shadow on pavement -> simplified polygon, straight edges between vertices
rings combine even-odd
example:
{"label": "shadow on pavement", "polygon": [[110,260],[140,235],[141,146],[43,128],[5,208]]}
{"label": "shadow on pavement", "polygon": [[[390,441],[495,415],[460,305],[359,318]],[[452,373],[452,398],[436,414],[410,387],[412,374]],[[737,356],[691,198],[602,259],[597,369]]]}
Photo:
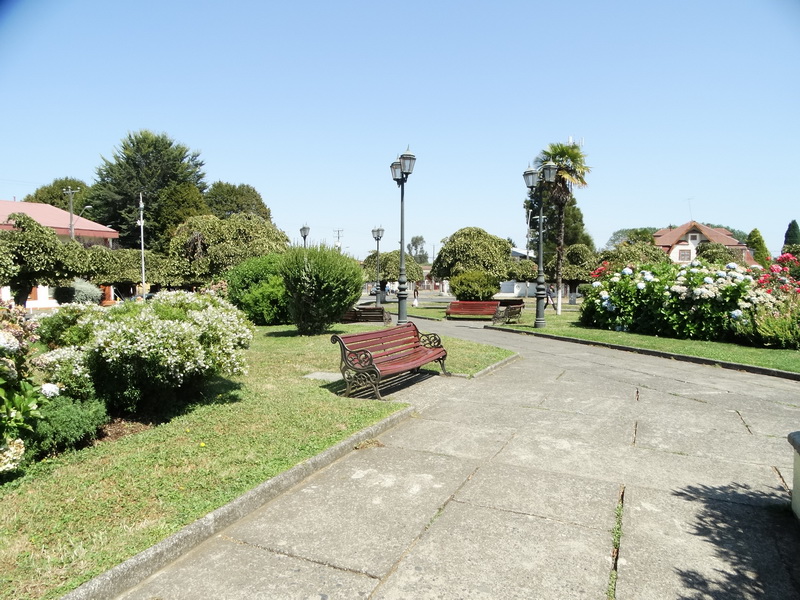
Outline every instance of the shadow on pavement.
{"label": "shadow on pavement", "polygon": [[734,483],[726,486],[689,486],[673,493],[686,501],[700,503],[694,522],[689,524],[691,534],[702,537],[714,547],[714,554],[730,568],[724,570],[716,569],[713,578],[694,570],[676,570],[689,594],[681,598],[694,599],[737,600],[754,598],[776,600],[800,599],[800,526],[792,511],[785,490],[776,487],[774,493],[753,490],[748,486]]}

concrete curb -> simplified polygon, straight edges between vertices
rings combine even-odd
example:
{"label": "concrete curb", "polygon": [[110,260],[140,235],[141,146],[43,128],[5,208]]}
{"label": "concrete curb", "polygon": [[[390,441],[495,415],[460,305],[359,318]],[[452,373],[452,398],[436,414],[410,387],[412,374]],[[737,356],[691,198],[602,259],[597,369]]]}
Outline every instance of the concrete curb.
{"label": "concrete curb", "polygon": [[800,381],[800,373],[789,372],[777,369],[715,360],[655,350],[635,348],[622,345],[580,339],[530,331],[526,331],[495,326],[487,325],[483,328],[499,331],[524,335],[540,336],[545,338],[585,345],[595,346],[670,359],[712,366],[716,366],[727,369],[793,380]]}
{"label": "concrete curb", "polygon": [[274,498],[312,474],[326,467],[353,450],[360,443],[378,436],[412,415],[415,411],[413,406],[399,411],[379,422],[358,432],[332,447],[257,486],[224,506],[188,525],[176,533],[120,564],[94,578],[62,597],[62,600],[110,600],[137,585],[175,559]]}

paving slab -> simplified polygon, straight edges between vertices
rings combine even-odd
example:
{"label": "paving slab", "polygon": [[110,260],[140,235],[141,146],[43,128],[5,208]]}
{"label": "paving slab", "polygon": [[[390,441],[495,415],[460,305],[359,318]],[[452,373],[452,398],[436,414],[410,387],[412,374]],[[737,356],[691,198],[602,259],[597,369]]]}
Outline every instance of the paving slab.
{"label": "paving slab", "polygon": [[367,597],[379,583],[378,579],[269,551],[220,536],[215,536],[206,542],[195,552],[176,561],[169,570],[164,570],[132,590],[119,596],[120,600],[197,600],[201,598],[235,600],[274,600],[280,598],[322,598],[348,600]]}
{"label": "paving slab", "polygon": [[475,469],[477,463],[443,455],[386,447],[376,447],[354,452],[306,481],[296,490],[278,498],[226,530],[225,535],[242,543],[376,577],[385,575],[436,514]]}
{"label": "paving slab", "polygon": [[487,460],[499,452],[513,436],[514,430],[510,428],[500,428],[492,427],[476,428],[464,423],[435,421],[418,417],[401,424],[381,436],[380,440],[385,446],[409,449],[481,461]]}
{"label": "paving slab", "polygon": [[464,486],[455,495],[456,501],[508,511],[527,514],[604,531],[611,531],[615,522],[615,513],[620,490],[619,484],[586,477],[577,477],[541,469],[506,464],[494,460],[481,466]]}
{"label": "paving slab", "polygon": [[[796,564],[800,551],[800,531],[783,501],[740,486],[729,486],[720,489],[726,499],[710,499],[702,495],[690,496],[630,486],[626,490],[616,589],[616,600],[650,600],[654,598],[694,598],[794,600],[800,598],[796,586]],[[776,537],[782,538],[782,544],[776,544]]]}
{"label": "paving slab", "polygon": [[394,571],[376,591],[373,598],[386,600],[447,598],[472,599],[512,599],[571,600],[604,598],[609,579],[611,538],[610,533],[518,513],[451,502],[418,543],[413,547]]}

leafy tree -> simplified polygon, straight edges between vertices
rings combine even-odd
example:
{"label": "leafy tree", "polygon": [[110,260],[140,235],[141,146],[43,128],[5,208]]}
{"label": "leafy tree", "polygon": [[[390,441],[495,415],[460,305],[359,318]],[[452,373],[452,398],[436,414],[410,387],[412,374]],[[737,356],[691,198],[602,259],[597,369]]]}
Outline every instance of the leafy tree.
{"label": "leafy tree", "polygon": [[623,244],[641,242],[653,244],[654,240],[653,234],[659,229],[655,227],[641,227],[639,228],[627,228],[614,231],[605,246],[605,250],[612,250]]}
{"label": "leafy tree", "polygon": [[170,225],[175,223],[175,219],[169,219],[164,225],[160,220],[165,218],[166,209],[162,209],[162,202],[168,202],[168,193],[175,193],[177,184],[190,184],[196,187],[201,194],[205,191],[203,165],[198,152],[192,152],[185,146],[174,141],[165,134],[155,134],[145,129],[125,137],[111,159],[103,159],[103,163],[97,170],[97,178],[86,201],[94,207],[94,219],[120,232],[120,246],[133,249],[139,245],[139,197],[143,195],[144,207],[145,247],[150,248],[164,247]]}
{"label": "leafy tree", "polygon": [[48,204],[64,210],[69,210],[69,198],[64,194],[63,190],[69,187],[73,190],[79,190],[73,196],[73,211],[76,215],[80,213],[87,204],[91,204],[85,200],[90,192],[90,186],[81,180],[74,178],[67,177],[56,179],[50,184],[37,188],[33,193],[28,195],[23,198],[23,202],[40,203]]}
{"label": "leafy tree", "polygon": [[784,246],[789,245],[796,245],[800,244],[800,227],[796,220],[792,220],[789,224],[786,231],[784,238]]}
{"label": "leafy tree", "polygon": [[163,236],[151,245],[161,252],[168,253],[169,245],[171,238],[178,226],[191,217],[209,214],[209,209],[204,200],[203,196],[195,185],[191,183],[172,183],[162,190],[161,199],[157,210],[156,219],[163,232]]}
{"label": "leafy tree", "polygon": [[747,247],[750,248],[757,263],[765,268],[769,266],[771,259],[770,254],[762,235],[758,229],[753,229],[748,235],[746,243]]}
{"label": "leafy tree", "polygon": [[[399,278],[400,249],[389,252],[381,252],[380,257],[380,286],[383,291],[388,281],[397,281]],[[412,282],[421,281],[424,277],[424,273],[420,265],[414,261],[406,260],[406,273],[407,281]],[[376,273],[377,252],[373,251],[363,260],[363,268],[367,278],[373,280]]]}
{"label": "leafy tree", "polygon": [[513,280],[520,282],[530,282],[536,279],[538,269],[536,262],[532,260],[525,259],[523,260],[511,260],[508,277]]}
{"label": "leafy tree", "polygon": [[249,258],[286,250],[289,242],[288,237],[272,223],[256,215],[247,213],[238,213],[224,220],[211,215],[192,217],[178,227],[170,242],[170,256],[182,264],[182,275],[186,284],[207,284],[232,267]]}
{"label": "leafy tree", "polygon": [[[584,244],[574,244],[566,248],[562,274],[563,278],[569,281],[588,281],[591,279],[590,274],[597,265],[597,255],[592,248]],[[555,259],[545,266],[545,270],[549,272],[555,269]]]}
{"label": "leafy tree", "polygon": [[211,213],[221,219],[227,218],[234,214],[241,213],[251,213],[259,216],[267,221],[272,221],[271,211],[265,204],[261,196],[255,188],[246,184],[236,185],[220,181],[213,183],[205,194],[205,201]]}
{"label": "leafy tree", "polygon": [[407,246],[407,252],[417,264],[428,264],[428,254],[425,248],[425,241],[423,236],[413,236],[410,243]]}
{"label": "leafy tree", "polygon": [[[594,240],[585,228],[582,211],[577,207],[577,202],[573,196],[568,201],[564,211],[564,243],[566,247],[576,244],[581,244],[594,249]],[[554,203],[546,203],[543,209],[544,256],[556,256],[558,228],[559,209]],[[529,248],[536,251],[538,247],[538,224],[537,220],[538,214],[538,207],[530,199],[526,199],[525,204],[526,210],[531,210],[529,228],[533,230],[533,235],[529,242]]]}
{"label": "leafy tree", "polygon": [[574,186],[582,187],[586,186],[585,176],[592,170],[585,163],[585,156],[577,143],[564,144],[560,143],[552,143],[535,158],[535,167],[540,168],[548,162],[556,163],[557,169],[556,180],[551,183],[541,180],[536,187],[533,200],[553,204],[557,210],[557,216],[555,226],[557,232],[556,243],[556,284],[559,290],[562,282],[562,272],[564,260],[565,242],[565,214]]}
{"label": "leafy tree", "polygon": [[629,265],[638,265],[642,264],[651,265],[671,262],[669,256],[660,248],[651,243],[641,242],[635,242],[631,243],[623,244],[612,250],[605,250],[598,255],[598,263],[608,262],[611,269],[619,269]]}
{"label": "leafy tree", "polygon": [[722,265],[737,261],[736,257],[731,249],[721,243],[709,242],[701,242],[697,248],[697,258],[701,258],[708,263],[718,265]]}
{"label": "leafy tree", "polygon": [[[15,267],[5,270],[6,279],[0,282],[10,287],[16,305],[24,306],[31,289],[37,285],[49,285],[54,286],[71,279],[78,274],[65,263],[62,249],[64,245],[52,229],[42,226],[29,216],[22,213],[9,214],[9,220],[14,222],[14,229],[0,232],[0,239],[7,255],[3,263],[10,259]],[[68,245],[79,246],[75,241]]]}
{"label": "leafy tree", "polygon": [[432,265],[431,273],[434,277],[445,279],[458,275],[467,271],[483,271],[500,280],[505,278],[508,272],[511,248],[507,240],[492,235],[477,227],[467,227],[457,231],[449,237],[442,247]]}

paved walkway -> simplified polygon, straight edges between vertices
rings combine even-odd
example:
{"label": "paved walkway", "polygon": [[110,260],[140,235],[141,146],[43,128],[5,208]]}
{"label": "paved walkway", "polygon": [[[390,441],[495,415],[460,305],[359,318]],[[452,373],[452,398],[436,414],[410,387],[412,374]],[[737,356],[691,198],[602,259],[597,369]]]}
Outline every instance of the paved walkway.
{"label": "paved walkway", "polygon": [[[789,508],[793,454],[785,436],[800,428],[800,390],[798,382],[554,340],[485,330],[482,323],[418,321],[420,329],[494,344],[517,351],[520,358],[478,379],[430,377],[394,394],[392,398],[413,403],[415,412],[362,449],[349,452],[186,553],[137,586],[117,596],[97,591],[71,597],[113,597],[126,600],[336,598],[412,599],[429,598],[605,599],[616,568],[616,599],[800,599],[800,529]],[[615,523],[622,528],[618,554],[613,549]]]}

